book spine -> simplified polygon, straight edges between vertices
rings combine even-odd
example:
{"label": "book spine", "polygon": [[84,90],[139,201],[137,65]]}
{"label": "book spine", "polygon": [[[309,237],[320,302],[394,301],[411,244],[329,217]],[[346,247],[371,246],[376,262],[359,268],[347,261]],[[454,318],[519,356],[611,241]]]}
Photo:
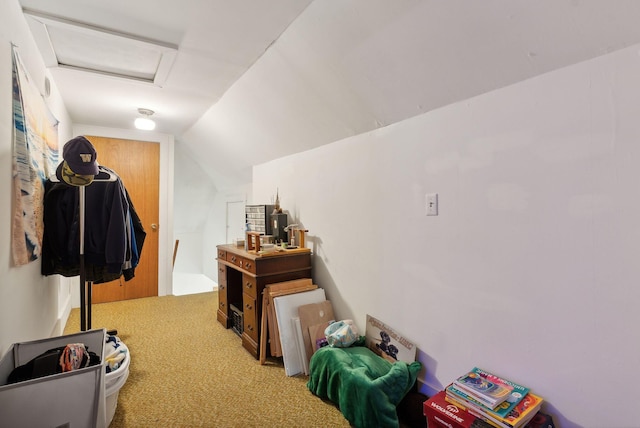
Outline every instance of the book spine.
{"label": "book spine", "polygon": [[478,394],[478,392],[472,389],[461,383],[456,381],[454,383],[455,387],[461,390],[472,397],[476,400],[483,404],[492,409],[497,406],[496,400],[489,398],[483,395]]}
{"label": "book spine", "polygon": [[496,428],[512,428],[512,427],[496,420],[495,420],[481,410],[468,403],[457,400],[447,395],[445,396],[445,400],[466,411],[470,414],[478,418],[492,426]]}
{"label": "book spine", "polygon": [[472,396],[467,394],[463,391],[456,388],[453,384],[446,388],[448,394],[449,393],[459,397],[461,399],[479,407],[483,411],[485,411],[490,414],[500,419],[504,419],[517,405],[524,397],[514,403],[508,403],[506,402],[502,403],[495,408],[491,408],[488,406],[477,400]]}
{"label": "book spine", "polygon": [[458,388],[454,385],[452,385],[446,389],[447,393],[451,395],[455,399],[461,400],[479,408],[480,410],[485,411],[491,411],[490,407],[477,399],[473,396]]}
{"label": "book spine", "polygon": [[[522,400],[531,403],[519,411],[520,416],[518,418],[508,415],[504,417],[492,411],[482,404],[478,402],[472,397],[465,395],[464,392],[457,390],[452,384],[445,389],[446,395],[445,399],[449,399],[453,401],[475,416],[479,417],[478,414],[479,413],[490,419],[503,428],[519,428],[525,425],[538,412],[542,402],[542,399],[530,393]],[[518,407],[524,407],[526,403],[522,403]]]}
{"label": "book spine", "polygon": [[520,423],[511,426],[511,428],[521,428],[526,426],[535,416],[538,413],[539,409],[537,409],[537,410],[521,420]]}
{"label": "book spine", "polygon": [[462,390],[457,388],[456,386],[452,384],[446,390],[446,394],[451,396],[455,399],[464,401],[479,407],[486,411],[490,408],[483,404],[474,397],[466,393]]}

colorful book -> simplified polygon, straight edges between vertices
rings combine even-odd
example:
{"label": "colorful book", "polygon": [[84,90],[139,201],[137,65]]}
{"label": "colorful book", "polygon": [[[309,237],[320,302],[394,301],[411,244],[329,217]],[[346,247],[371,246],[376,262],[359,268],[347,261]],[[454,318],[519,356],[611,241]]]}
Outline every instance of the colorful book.
{"label": "colorful book", "polygon": [[497,428],[510,428],[508,425],[495,421],[489,417],[486,413],[480,411],[464,402],[457,400],[453,398],[446,394],[445,400],[449,403],[465,411],[475,417],[485,422],[491,426]]}
{"label": "colorful book", "polygon": [[492,408],[475,399],[470,395],[452,385],[449,386],[446,390],[447,394],[453,394],[455,399],[456,397],[462,400],[478,406],[483,410],[488,411],[500,418],[506,417],[512,409],[514,409],[518,402],[522,400],[529,391],[529,388],[505,380],[514,387],[510,397],[495,408]]}
{"label": "colorful book", "polygon": [[530,392],[517,404],[517,405],[504,420],[513,428],[517,428],[523,426],[534,417],[539,410],[543,402],[542,398]]}
{"label": "colorful book", "polygon": [[445,398],[447,401],[465,410],[471,414],[498,428],[520,428],[525,426],[537,414],[541,407],[543,400],[541,397],[529,392],[510,412],[507,416],[503,418],[496,415],[485,408],[478,407],[478,406],[461,399],[457,396],[450,394],[448,390]]}
{"label": "colorful book", "polygon": [[508,399],[515,388],[503,379],[490,373],[476,367],[454,381],[454,386],[489,407],[493,409]]}

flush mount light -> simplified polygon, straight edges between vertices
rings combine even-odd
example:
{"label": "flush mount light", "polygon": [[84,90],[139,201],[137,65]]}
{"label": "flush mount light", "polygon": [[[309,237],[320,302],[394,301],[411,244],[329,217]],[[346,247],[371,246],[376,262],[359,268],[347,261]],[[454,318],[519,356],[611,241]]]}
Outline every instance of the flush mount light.
{"label": "flush mount light", "polygon": [[138,111],[142,117],[138,117],[135,121],[134,124],[137,129],[144,130],[151,130],[155,129],[155,123],[150,117],[154,114],[153,110],[143,108],[139,108]]}

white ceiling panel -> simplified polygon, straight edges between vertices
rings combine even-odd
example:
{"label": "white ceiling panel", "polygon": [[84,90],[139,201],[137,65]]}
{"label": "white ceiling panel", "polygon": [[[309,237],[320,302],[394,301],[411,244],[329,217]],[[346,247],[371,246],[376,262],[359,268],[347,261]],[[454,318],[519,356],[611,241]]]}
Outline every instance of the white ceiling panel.
{"label": "white ceiling panel", "polygon": [[135,79],[162,86],[177,55],[177,46],[145,39],[84,23],[25,9],[24,12],[36,41],[48,67],[66,67],[123,78]]}
{"label": "white ceiling panel", "polygon": [[[35,38],[46,37],[41,51],[74,122],[92,125],[131,128],[139,107],[155,110],[156,131],[174,134],[180,143],[189,146],[209,170],[246,180],[252,165],[378,128],[545,73],[640,43],[640,0],[485,0],[473,3],[467,0],[274,0],[267,2],[215,0],[109,0],[18,0],[24,9],[131,39],[121,42],[79,37],[31,26]],[[172,65],[163,67],[165,52],[149,46],[132,45],[132,40],[151,41],[153,45],[176,48]],[[83,72],[60,65],[64,62],[107,72],[102,74]],[[161,86],[148,84],[155,67],[154,83],[163,71],[167,73]],[[126,72],[137,79],[112,78]],[[57,53],[45,44],[59,44]]]}
{"label": "white ceiling panel", "polygon": [[34,37],[74,122],[92,125],[132,128],[139,107],[155,110],[156,131],[180,135],[187,129],[237,81],[309,4],[311,0],[274,0],[267,2],[239,2],[224,0],[111,0],[107,3],[88,0],[19,0]]}

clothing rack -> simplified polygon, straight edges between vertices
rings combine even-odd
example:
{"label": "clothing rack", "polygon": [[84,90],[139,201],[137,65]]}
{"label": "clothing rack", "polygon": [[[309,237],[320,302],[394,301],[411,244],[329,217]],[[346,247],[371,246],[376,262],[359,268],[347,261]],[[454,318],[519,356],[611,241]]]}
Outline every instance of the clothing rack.
{"label": "clothing rack", "polygon": [[[85,190],[86,186],[72,186],[78,187],[79,197],[79,263],[80,277],[79,281],[80,285],[80,327],[81,331],[91,330],[91,305],[92,295],[91,293],[92,281],[87,282],[85,268],[84,252],[85,216]],[[118,178],[115,174],[99,166],[99,172],[89,185],[95,182],[115,182]],[[54,182],[60,182],[55,174],[49,178]],[[107,334],[118,334],[110,330]]]}

